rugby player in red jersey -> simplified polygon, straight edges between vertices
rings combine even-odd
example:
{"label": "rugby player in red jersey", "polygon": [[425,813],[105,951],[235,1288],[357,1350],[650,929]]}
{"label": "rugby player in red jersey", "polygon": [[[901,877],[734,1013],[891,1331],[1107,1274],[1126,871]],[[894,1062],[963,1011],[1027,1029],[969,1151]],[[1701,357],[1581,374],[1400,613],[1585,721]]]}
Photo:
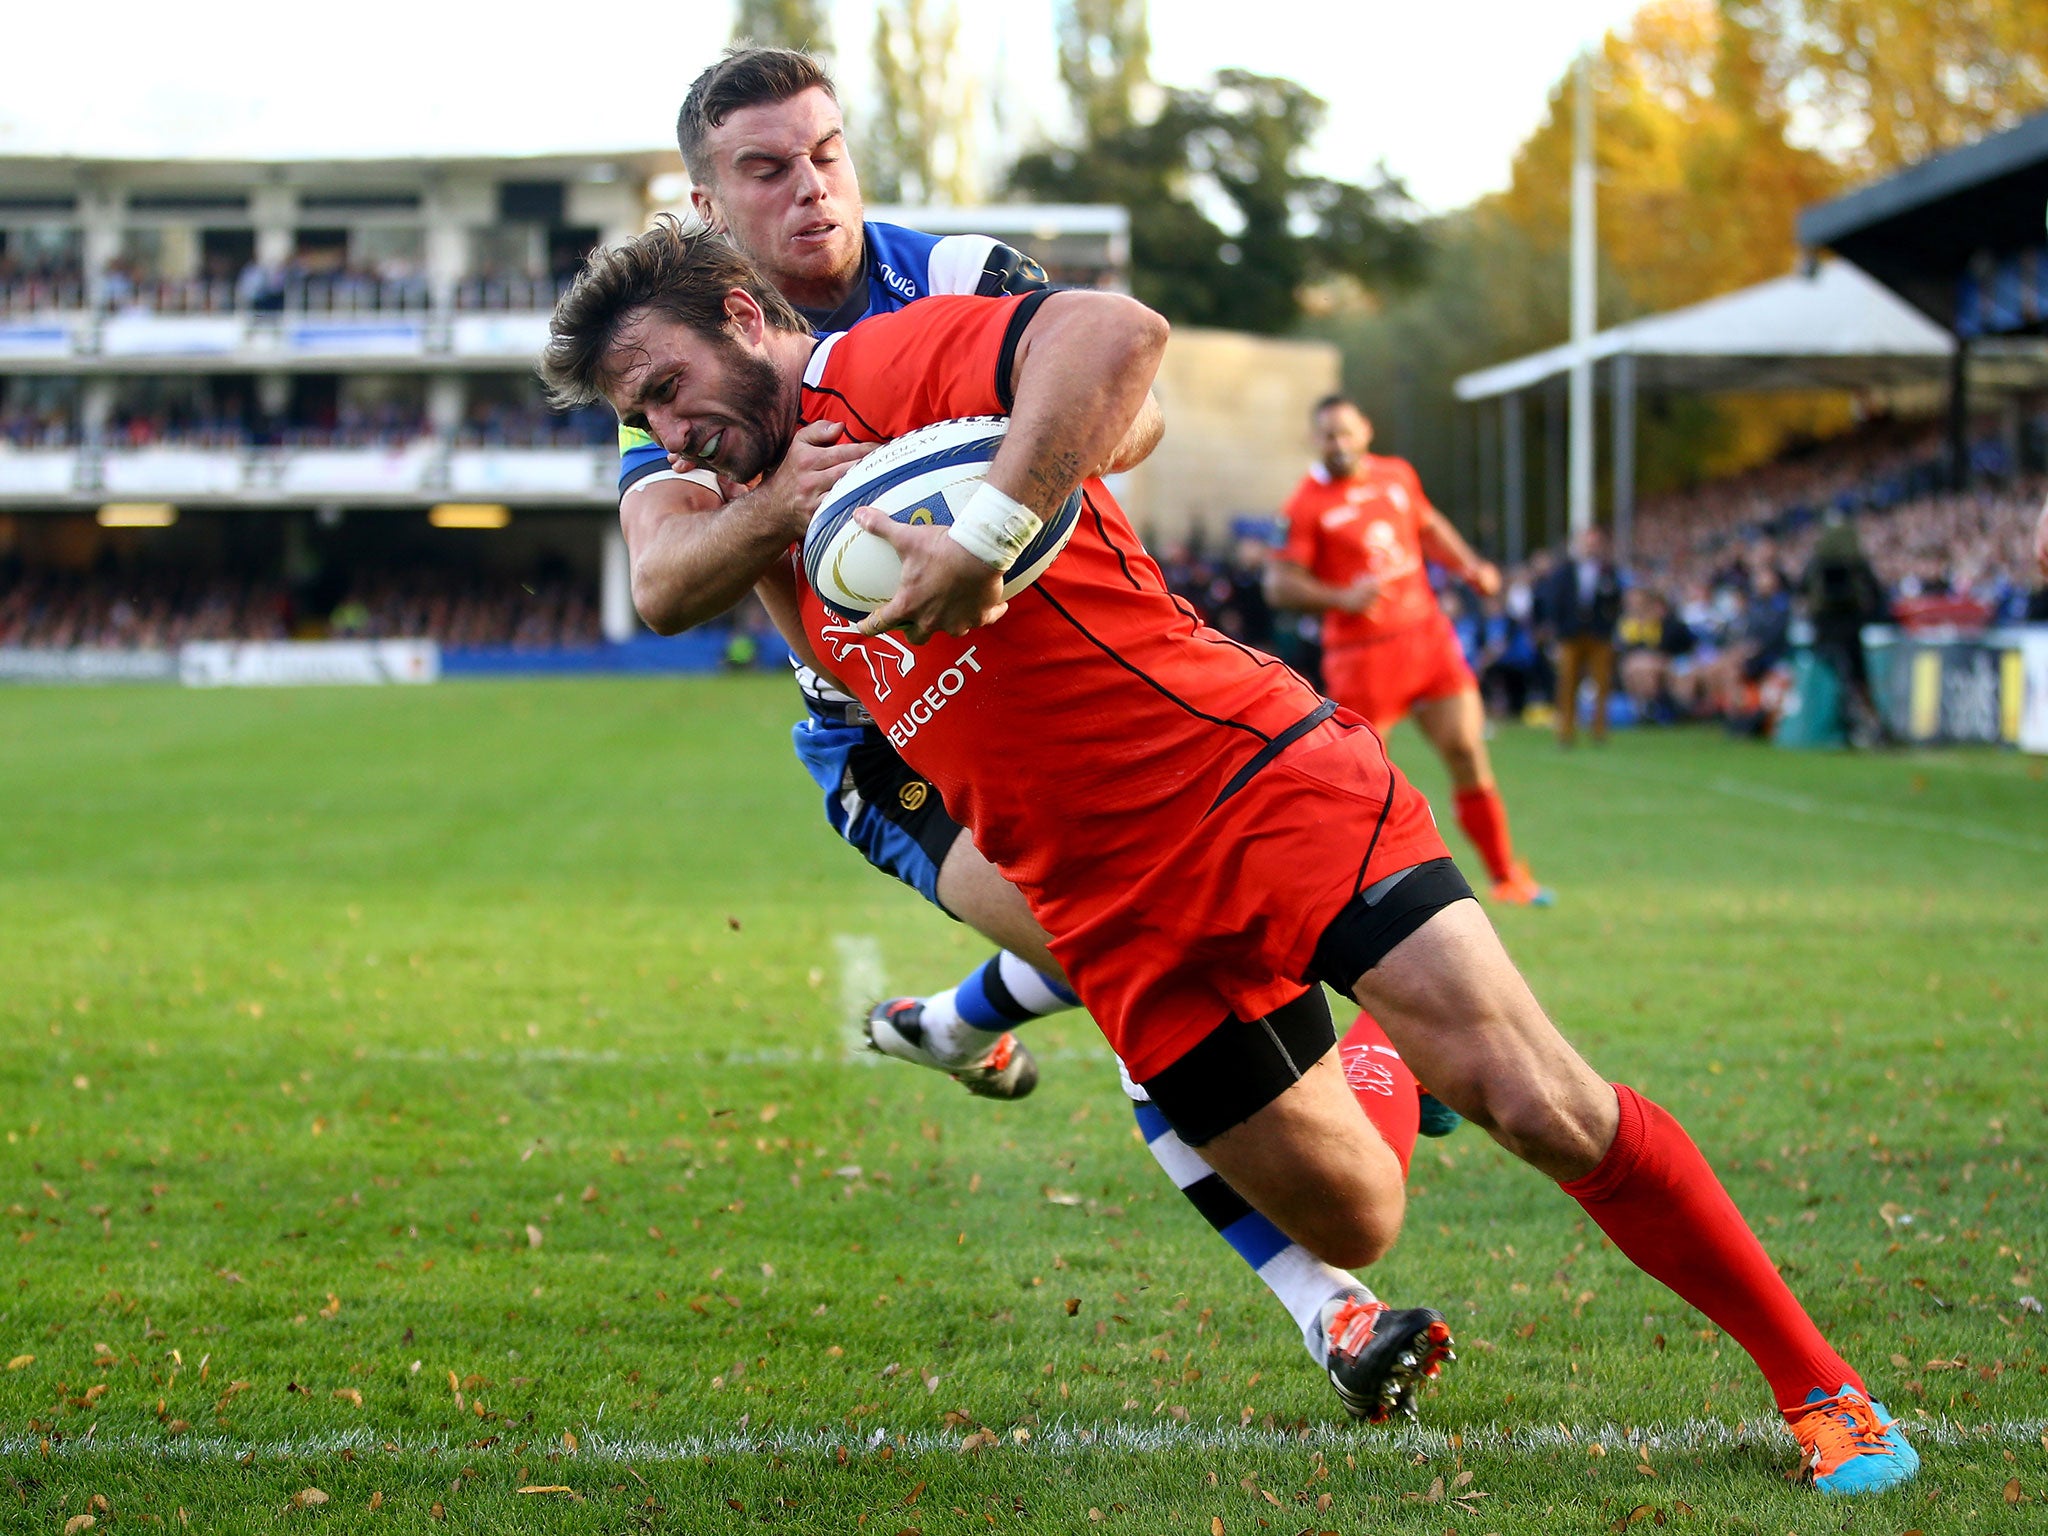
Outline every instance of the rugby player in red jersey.
{"label": "rugby player in red jersey", "polygon": [[[1318,696],[1291,671],[1207,628],[1176,602],[1094,470],[1115,460],[1142,415],[1167,324],[1134,300],[1097,291],[929,300],[822,340],[725,242],[662,227],[593,259],[556,308],[542,370],[558,403],[604,399],[672,451],[744,482],[771,468],[807,421],[836,420],[857,440],[882,440],[944,418],[1003,413],[1011,426],[982,486],[949,528],[896,526],[870,508],[857,516],[904,557],[898,597],[857,626],[840,621],[800,584],[804,625],[816,647],[1032,906],[1085,1005],[1179,1136],[1282,1229],[1332,1263],[1369,1264],[1391,1247],[1404,1213],[1400,1167],[1344,1082],[1323,981],[1368,1007],[1414,1069],[1446,1100],[1564,1188],[1622,1251],[1739,1341],[1764,1373],[1822,1491],[1866,1492],[1904,1482],[1918,1467],[1913,1449],[1800,1307],[1699,1151],[1668,1112],[1594,1073],[1543,1015],[1445,851],[1426,804],[1392,765],[1370,724]],[[1002,574],[1040,522],[1079,487],[1086,501],[1073,540],[1036,583],[1005,604]],[[1444,1336],[1419,1310],[1380,1313],[1396,1352],[1381,1381],[1398,1396],[1425,1360],[1403,1347]]]}
{"label": "rugby player in red jersey", "polygon": [[1369,721],[1382,735],[1410,713],[1450,774],[1458,821],[1488,867],[1496,902],[1547,906],[1553,898],[1514,857],[1506,812],[1496,785],[1484,739],[1484,711],[1477,682],[1429,582],[1426,561],[1433,559],[1489,597],[1500,589],[1499,570],[1475,553],[1428,499],[1412,466],[1403,459],[1371,454],[1372,423],[1350,399],[1334,395],[1317,402],[1313,418],[1319,460],[1284,507],[1288,538],[1268,568],[1267,593],[1274,606],[1322,613],[1323,677],[1328,695]]}
{"label": "rugby player in red jersey", "polygon": [[[750,257],[759,272],[819,331],[838,331],[938,293],[1018,294],[1047,286],[1044,273],[1026,255],[980,235],[935,236],[866,220],[832,80],[815,58],[789,49],[733,48],[692,82],[677,121],[696,213]],[[1010,1030],[1075,1003],[1027,905],[812,651],[797,617],[794,586],[784,565],[755,586],[790,645],[806,710],[792,733],[798,756],[819,787],[830,828],[877,868],[1004,947],[943,992],[881,1001],[865,1021],[874,1048],[951,1074],[981,1097],[1018,1098],[1036,1083],[1036,1063]],[[751,566],[729,556],[760,533],[752,519],[764,504],[807,515],[835,477],[870,445],[840,445],[836,422],[809,426],[771,476],[729,502],[714,473],[671,460],[642,428],[621,424],[620,520],[631,555],[635,603],[651,625],[668,633],[719,612],[736,598]],[[1145,1146],[1190,1204],[1282,1303],[1349,1412],[1380,1413],[1355,1387],[1358,1365],[1346,1346],[1370,1293],[1354,1276],[1309,1254],[1231,1190],[1126,1079]],[[1404,1164],[1421,1120],[1413,1081],[1369,1016],[1361,1014],[1344,1045],[1354,1090]],[[1152,444],[1141,432],[1127,446],[1134,463]],[[1457,1118],[1438,1108],[1432,1135]]]}

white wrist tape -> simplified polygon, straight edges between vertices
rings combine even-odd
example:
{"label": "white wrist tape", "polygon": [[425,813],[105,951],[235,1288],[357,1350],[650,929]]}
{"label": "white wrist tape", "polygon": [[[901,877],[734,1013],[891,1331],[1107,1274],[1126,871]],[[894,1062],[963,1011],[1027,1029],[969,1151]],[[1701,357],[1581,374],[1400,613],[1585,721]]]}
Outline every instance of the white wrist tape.
{"label": "white wrist tape", "polygon": [[948,530],[951,537],[979,559],[1006,573],[1042,527],[1042,520],[1029,509],[985,481],[978,486]]}

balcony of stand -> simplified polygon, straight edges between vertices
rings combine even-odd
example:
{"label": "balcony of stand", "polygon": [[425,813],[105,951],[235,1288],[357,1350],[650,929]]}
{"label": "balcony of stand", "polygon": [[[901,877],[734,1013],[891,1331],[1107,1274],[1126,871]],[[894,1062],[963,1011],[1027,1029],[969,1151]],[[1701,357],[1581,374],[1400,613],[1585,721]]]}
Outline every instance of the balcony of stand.
{"label": "balcony of stand", "polygon": [[421,506],[453,497],[525,505],[609,507],[615,499],[616,453],[608,446],[501,447],[451,446],[435,438],[354,446],[253,447],[163,443],[146,446],[22,447],[0,442],[0,510],[85,510],[108,500],[149,501],[258,508],[331,504]]}
{"label": "balcony of stand", "polygon": [[20,372],[101,373],[145,368],[267,370],[364,367],[432,370],[481,365],[525,367],[546,341],[548,316],[564,283],[553,278],[465,279],[439,304],[425,279],[294,277],[272,284],[204,280],[106,283],[96,305],[83,283],[12,285],[0,292],[0,363]]}

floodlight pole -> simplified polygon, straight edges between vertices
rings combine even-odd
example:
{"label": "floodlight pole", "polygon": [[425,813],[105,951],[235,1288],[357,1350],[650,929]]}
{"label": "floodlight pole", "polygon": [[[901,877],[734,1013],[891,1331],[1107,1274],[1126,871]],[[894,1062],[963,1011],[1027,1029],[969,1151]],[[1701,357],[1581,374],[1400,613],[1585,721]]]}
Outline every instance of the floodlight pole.
{"label": "floodlight pole", "polygon": [[1593,102],[1589,51],[1581,53],[1575,65],[1575,122],[1572,188],[1571,261],[1571,327],[1573,359],[1570,371],[1569,444],[1569,528],[1574,537],[1594,523],[1594,382],[1591,349],[1596,319],[1595,177],[1593,155]]}

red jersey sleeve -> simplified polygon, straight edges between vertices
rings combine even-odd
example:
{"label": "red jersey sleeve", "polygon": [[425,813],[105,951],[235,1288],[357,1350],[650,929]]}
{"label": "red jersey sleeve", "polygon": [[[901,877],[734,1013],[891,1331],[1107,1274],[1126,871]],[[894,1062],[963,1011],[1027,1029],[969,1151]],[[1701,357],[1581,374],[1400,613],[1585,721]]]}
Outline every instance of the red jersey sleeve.
{"label": "red jersey sleeve", "polygon": [[1286,540],[1279,552],[1280,557],[1313,573],[1317,564],[1320,518],[1309,492],[1315,481],[1306,479],[1291,496],[1282,513],[1287,523]]}
{"label": "red jersey sleeve", "polygon": [[805,392],[804,417],[845,420],[855,440],[887,440],[932,423],[961,417],[1008,414],[1012,405],[1010,378],[1019,341],[1047,291],[1013,297],[935,296],[868,320],[826,341],[831,350]]}
{"label": "red jersey sleeve", "polygon": [[1418,521],[1423,514],[1436,510],[1423,487],[1418,474],[1410,461],[1400,460],[1401,472],[1417,513]]}

